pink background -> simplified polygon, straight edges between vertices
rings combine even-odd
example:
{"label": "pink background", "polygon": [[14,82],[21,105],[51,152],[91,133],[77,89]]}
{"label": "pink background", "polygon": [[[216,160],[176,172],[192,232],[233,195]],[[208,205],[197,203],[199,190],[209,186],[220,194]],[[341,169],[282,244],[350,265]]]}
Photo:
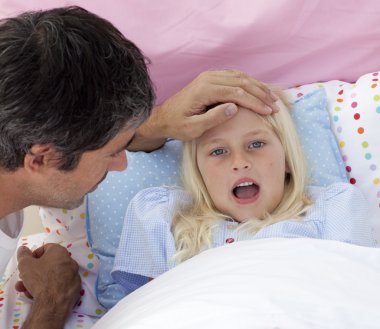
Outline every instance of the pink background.
{"label": "pink background", "polygon": [[59,0],[0,0],[0,17],[13,15],[25,10],[47,8],[72,4],[76,4],[96,13],[114,23],[129,39],[133,40],[152,61],[150,68],[151,74],[156,86],[159,102],[180,89],[202,71],[210,69],[234,68],[243,70],[264,82],[277,83],[284,87],[289,87],[313,82],[337,79],[354,82],[360,75],[380,69],[380,0],[357,1],[353,0],[186,0],[116,0],[112,1],[94,0],[63,1]]}

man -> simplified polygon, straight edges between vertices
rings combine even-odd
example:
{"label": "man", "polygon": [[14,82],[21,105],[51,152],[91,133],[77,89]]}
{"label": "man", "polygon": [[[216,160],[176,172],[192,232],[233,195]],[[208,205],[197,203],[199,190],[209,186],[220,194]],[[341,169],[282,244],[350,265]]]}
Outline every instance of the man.
{"label": "man", "polygon": [[[77,6],[29,13],[0,21],[0,219],[0,272],[2,273],[16,246],[22,221],[21,209],[32,204],[49,207],[74,208],[81,204],[86,193],[95,189],[109,171],[127,169],[127,160],[124,150],[128,145],[132,149],[150,150],[160,147],[167,137],[187,139],[199,136],[207,129],[230,118],[237,110],[236,103],[263,114],[276,110],[275,99],[265,86],[241,72],[233,71],[215,71],[202,74],[181,91],[153,110],[149,117],[154,101],[154,91],[146,68],[146,60],[137,47],[129,41],[109,22]],[[65,248],[55,244],[47,244],[34,251],[22,246],[18,251],[19,270],[21,279],[16,288],[34,299],[30,313],[22,328],[62,328],[65,320],[79,296],[81,284],[77,266]]]}

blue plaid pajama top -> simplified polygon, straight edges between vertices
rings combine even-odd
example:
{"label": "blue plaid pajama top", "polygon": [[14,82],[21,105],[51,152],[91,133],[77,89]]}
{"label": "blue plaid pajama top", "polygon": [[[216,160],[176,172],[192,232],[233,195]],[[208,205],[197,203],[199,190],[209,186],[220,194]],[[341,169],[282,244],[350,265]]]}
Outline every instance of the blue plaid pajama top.
{"label": "blue plaid pajama top", "polygon": [[[172,217],[178,203],[183,204],[189,202],[189,196],[184,190],[177,188],[154,187],[142,190],[132,199],[127,210],[118,250],[116,254],[112,276],[115,280],[125,288],[126,295],[148,282],[150,278],[154,278],[167,271],[176,265],[172,259],[175,252],[175,243],[171,230]],[[234,235],[238,223],[225,220],[221,220],[213,235],[213,248],[239,240],[250,240],[266,238],[307,238],[333,240],[364,246],[375,246],[367,216],[367,202],[359,189],[347,183],[335,183],[326,188],[316,187],[308,187],[308,193],[315,203],[300,221],[285,220],[265,227],[255,234],[240,232],[238,238]]]}

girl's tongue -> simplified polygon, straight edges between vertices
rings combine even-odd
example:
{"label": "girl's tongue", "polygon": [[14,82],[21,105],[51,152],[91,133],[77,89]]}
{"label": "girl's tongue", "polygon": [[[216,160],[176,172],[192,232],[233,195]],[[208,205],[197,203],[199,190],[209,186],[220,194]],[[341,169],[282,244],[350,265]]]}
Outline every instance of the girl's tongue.
{"label": "girl's tongue", "polygon": [[253,184],[254,185],[236,187],[236,188],[233,189],[233,194],[239,199],[247,199],[252,198],[259,192],[259,188],[257,185]]}

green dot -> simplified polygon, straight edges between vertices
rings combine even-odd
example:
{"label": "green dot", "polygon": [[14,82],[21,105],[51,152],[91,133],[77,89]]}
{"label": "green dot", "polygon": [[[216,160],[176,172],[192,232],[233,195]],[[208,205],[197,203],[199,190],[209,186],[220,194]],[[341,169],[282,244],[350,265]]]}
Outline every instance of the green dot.
{"label": "green dot", "polygon": [[379,101],[380,99],[380,95],[376,94],[378,95],[374,95],[374,99],[375,101]]}
{"label": "green dot", "polygon": [[363,149],[364,148],[367,148],[368,146],[368,142],[366,141],[365,140],[362,144]]}

